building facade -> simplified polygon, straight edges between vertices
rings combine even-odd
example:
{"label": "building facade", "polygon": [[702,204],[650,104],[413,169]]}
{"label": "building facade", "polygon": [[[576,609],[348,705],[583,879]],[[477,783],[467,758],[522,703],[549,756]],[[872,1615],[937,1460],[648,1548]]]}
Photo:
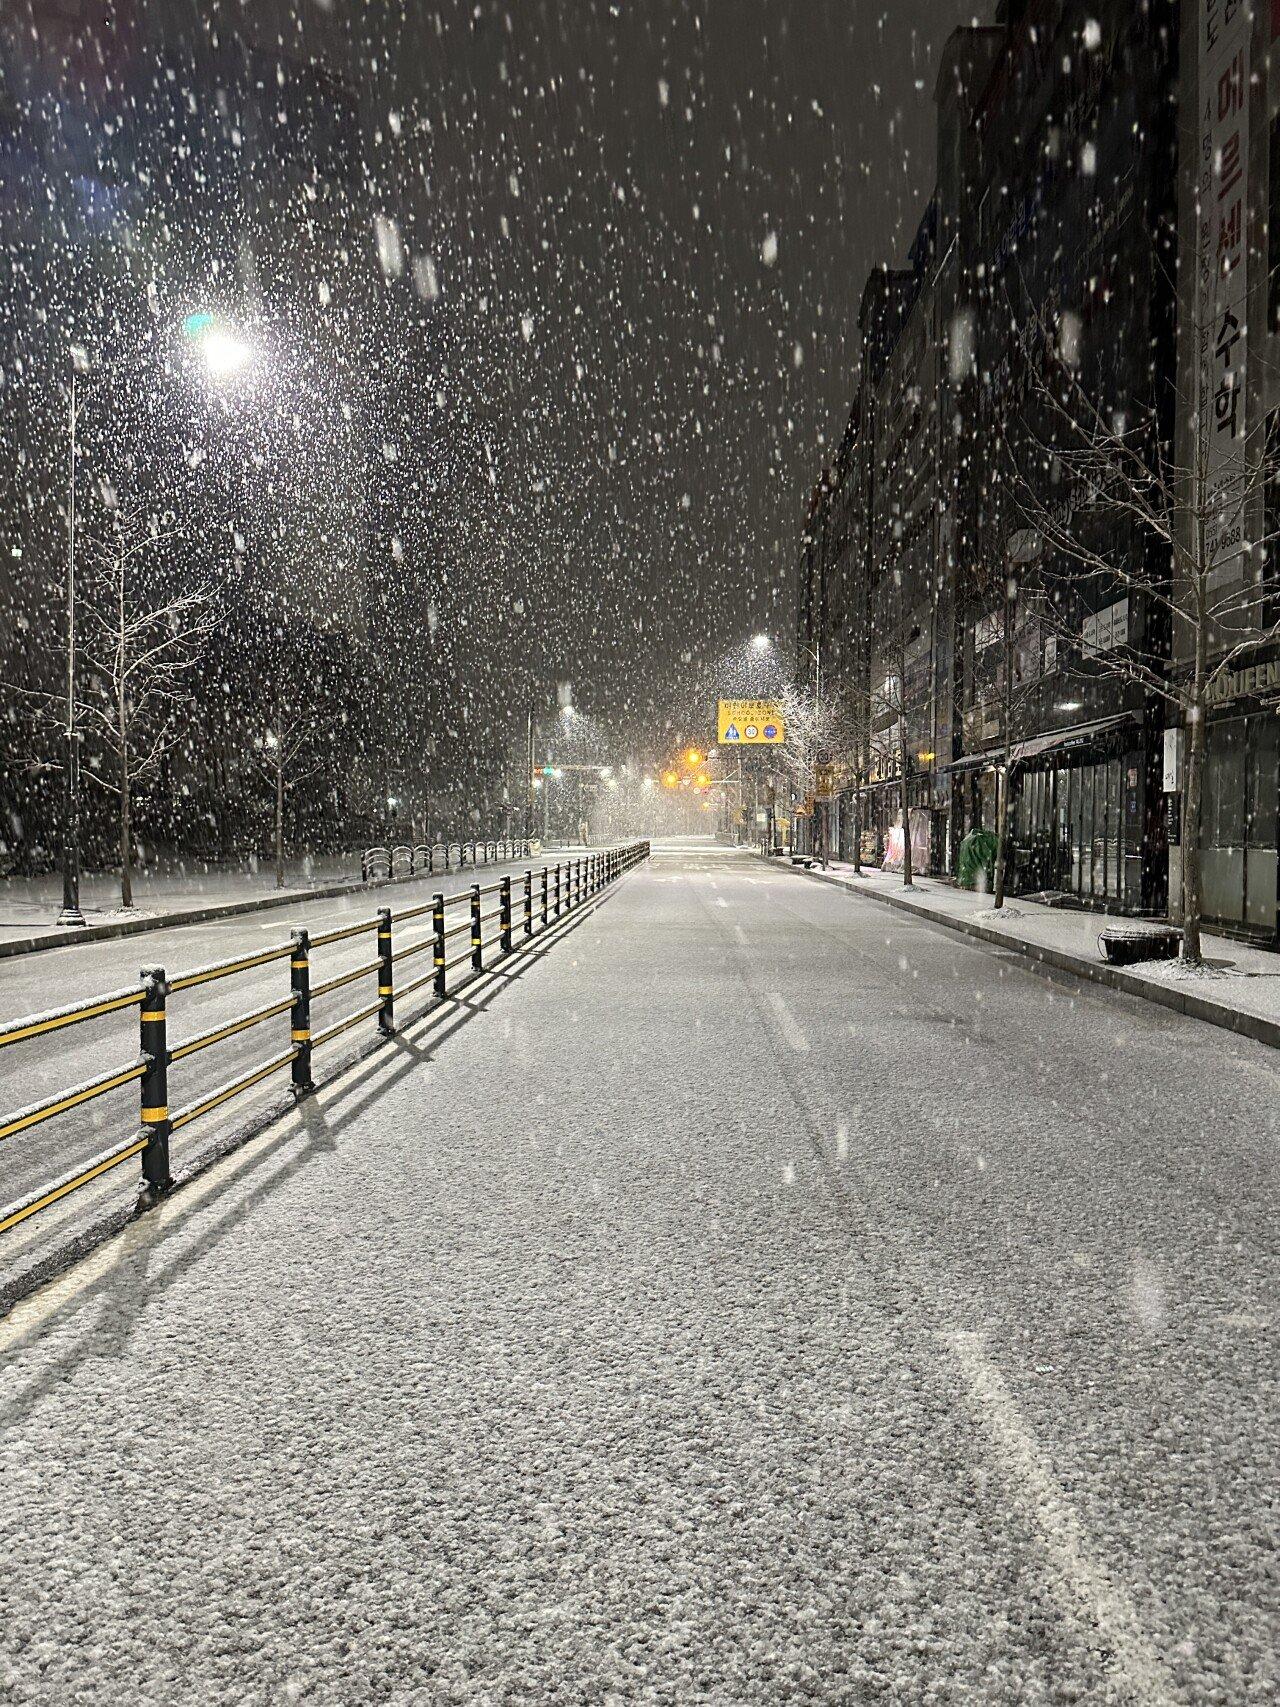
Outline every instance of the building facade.
{"label": "building facade", "polygon": [[1155,445],[1169,447],[1174,436],[1177,9],[1166,0],[1080,4],[1072,0],[1006,0],[993,28],[957,31],[946,46],[938,79],[938,181],[904,272],[874,274],[864,295],[858,409],[866,475],[858,494],[863,583],[844,600],[864,632],[865,674],[847,673],[850,698],[871,708],[863,760],[864,855],[880,854],[888,826],[902,823],[904,773],[915,864],[948,873],[969,830],[994,827],[1001,775],[1008,776],[1011,842],[1007,875],[1015,892],[1055,891],[1084,904],[1155,913],[1166,906],[1168,875],[1163,787],[1164,700],[1125,663],[1134,656],[1167,667],[1171,639],[1164,603],[1142,593],[1170,572],[1140,535],[1108,538],[1115,577],[1085,576],[1028,524],[1035,513],[1067,517],[1085,541],[1100,523],[1054,453],[1062,375],[1109,421],[1143,421]]}
{"label": "building facade", "polygon": [[[1181,8],[1180,145],[1189,168],[1180,177],[1178,388],[1187,405],[1179,419],[1178,464],[1224,495],[1209,517],[1205,571],[1214,620],[1208,625],[1206,754],[1199,834],[1204,916],[1226,931],[1272,942],[1280,940],[1277,906],[1277,806],[1280,783],[1280,604],[1277,588],[1280,536],[1277,467],[1280,340],[1280,5],[1191,0]],[[1164,783],[1170,835],[1169,878],[1174,891],[1181,879],[1186,736],[1173,712],[1166,719]],[[1173,633],[1174,669],[1191,670],[1195,645],[1194,625],[1180,622]]]}

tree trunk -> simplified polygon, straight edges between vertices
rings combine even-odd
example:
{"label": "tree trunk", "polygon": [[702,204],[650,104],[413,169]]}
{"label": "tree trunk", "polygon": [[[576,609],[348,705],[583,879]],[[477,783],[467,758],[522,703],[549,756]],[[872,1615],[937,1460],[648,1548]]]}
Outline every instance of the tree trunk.
{"label": "tree trunk", "polygon": [[853,840],[852,851],[852,863],[855,874],[861,875],[861,840],[862,832],[861,799],[862,781],[859,773],[854,779],[853,814],[852,836]]}
{"label": "tree trunk", "polygon": [[285,887],[284,864],[284,782],[282,748],[277,744],[275,818],[275,866],[276,888],[281,890]]}
{"label": "tree trunk", "polygon": [[120,743],[120,815],[121,901],[123,909],[131,908],[133,904],[131,871],[131,803],[127,732],[127,708],[123,690],[118,697],[118,736]]}
{"label": "tree trunk", "polygon": [[1183,960],[1198,966],[1202,960],[1201,934],[1202,884],[1200,834],[1200,820],[1206,740],[1205,706],[1202,701],[1190,710],[1186,784],[1182,836]]}
{"label": "tree trunk", "polygon": [[1011,569],[1006,568],[1005,589],[1002,624],[1003,677],[1000,686],[1000,719],[1002,743],[1002,765],[998,777],[996,848],[993,878],[993,909],[1000,910],[1004,903],[1009,794],[1012,780],[1011,766],[1014,681],[1014,627],[1016,615],[1014,585]]}
{"label": "tree trunk", "polygon": [[1008,799],[1011,777],[1011,769],[1007,748],[998,778],[996,841],[993,878],[993,908],[998,910],[1003,907],[1005,896],[1005,860],[1007,839]]}
{"label": "tree trunk", "polygon": [[1183,717],[1189,729],[1186,786],[1183,809],[1182,843],[1183,961],[1197,966],[1203,962],[1200,928],[1202,903],[1201,833],[1201,810],[1204,762],[1207,740],[1207,670],[1209,642],[1207,596],[1207,574],[1199,568],[1206,562],[1203,521],[1199,523],[1200,554],[1194,584],[1195,602],[1194,663],[1190,699]]}
{"label": "tree trunk", "polygon": [[900,793],[903,825],[903,882],[905,887],[913,886],[911,834],[909,800],[909,783],[907,769],[907,756],[904,748],[901,756],[902,762],[902,773]]}

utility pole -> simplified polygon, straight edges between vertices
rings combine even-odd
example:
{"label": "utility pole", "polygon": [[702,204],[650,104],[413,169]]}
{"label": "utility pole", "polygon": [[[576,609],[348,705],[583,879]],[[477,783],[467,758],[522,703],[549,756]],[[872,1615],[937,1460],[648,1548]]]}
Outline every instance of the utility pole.
{"label": "utility pole", "polygon": [[533,709],[531,699],[527,705],[525,814],[524,833],[526,841],[532,838],[533,796],[534,744],[534,730]]}
{"label": "utility pole", "polygon": [[69,429],[68,540],[66,584],[67,663],[67,694],[64,769],[63,880],[63,897],[57,923],[63,926],[85,926],[85,920],[79,904],[80,869],[79,842],[78,738],[75,695],[76,669],[75,568],[76,532],[76,470],[78,411],[77,378],[84,358],[73,345],[71,353]]}

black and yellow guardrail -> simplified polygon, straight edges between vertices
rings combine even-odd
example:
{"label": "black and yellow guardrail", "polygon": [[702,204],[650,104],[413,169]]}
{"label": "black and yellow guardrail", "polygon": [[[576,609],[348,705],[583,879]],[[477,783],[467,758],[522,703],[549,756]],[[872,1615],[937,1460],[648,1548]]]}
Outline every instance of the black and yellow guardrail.
{"label": "black and yellow guardrail", "polygon": [[[311,1091],[313,1052],[371,1017],[385,1037],[394,1032],[394,1004],[430,987],[434,1001],[448,998],[451,973],[466,965],[473,976],[486,970],[486,951],[497,947],[500,958],[513,953],[648,856],[649,842],[638,842],[515,874],[491,883],[394,913],[384,906],[375,917],[317,933],[296,929],[287,943],[168,978],[162,966],[143,968],[139,984],[39,1015],[23,1017],[0,1029],[0,1049],[49,1036],[67,1027],[134,1007],[139,1010],[139,1058],[0,1118],[0,1141],[9,1139],[135,1081],[140,1086],[140,1127],[125,1141],[0,1211],[0,1235],[130,1158],[139,1155],[145,1186],[158,1193],[170,1185],[170,1135],[289,1066],[295,1094]],[[289,993],[172,1046],[168,1039],[168,998],[286,959],[289,964]],[[170,1109],[170,1067],[249,1029],[288,1013],[290,1046],[182,1108]],[[375,936],[376,953],[353,968],[315,984],[311,978],[314,951],[367,934]],[[312,1029],[313,1001],[372,976],[377,996],[318,1032]],[[428,956],[428,970],[400,985],[396,969],[421,955]],[[398,948],[397,935],[408,927],[427,934]],[[450,925],[449,912],[465,908],[465,917]]]}
{"label": "black and yellow guardrail", "polygon": [[390,879],[399,876],[431,875],[493,863],[505,863],[528,857],[540,850],[531,840],[488,839],[465,842],[448,842],[412,845],[377,846],[366,848],[361,857],[361,879],[365,882]]}

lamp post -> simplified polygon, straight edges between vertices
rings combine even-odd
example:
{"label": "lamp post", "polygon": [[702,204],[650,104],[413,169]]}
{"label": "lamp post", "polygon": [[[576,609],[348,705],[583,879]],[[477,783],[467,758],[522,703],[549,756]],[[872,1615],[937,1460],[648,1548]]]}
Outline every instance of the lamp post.
{"label": "lamp post", "polygon": [[80,404],[77,379],[88,372],[88,357],[82,346],[70,345],[68,502],[68,527],[66,581],[66,722],[64,736],[64,815],[62,839],[63,898],[57,925],[82,928],[86,923],[80,907],[79,810],[79,735],[76,722],[76,502],[77,434]]}
{"label": "lamp post", "polygon": [[[77,725],[76,688],[77,649],[76,640],[76,557],[78,430],[83,403],[81,381],[92,373],[86,347],[72,342],[69,346],[67,547],[65,594],[66,618],[66,718],[64,732],[64,795],[61,858],[63,883],[62,903],[56,922],[59,926],[83,927],[86,923],[80,904],[80,735]],[[196,343],[210,378],[216,382],[230,378],[253,362],[253,348],[211,314],[189,315],[182,325],[183,335]]]}

